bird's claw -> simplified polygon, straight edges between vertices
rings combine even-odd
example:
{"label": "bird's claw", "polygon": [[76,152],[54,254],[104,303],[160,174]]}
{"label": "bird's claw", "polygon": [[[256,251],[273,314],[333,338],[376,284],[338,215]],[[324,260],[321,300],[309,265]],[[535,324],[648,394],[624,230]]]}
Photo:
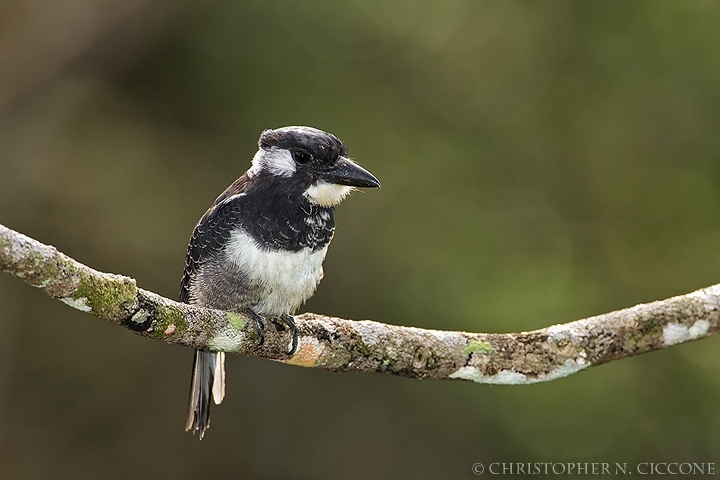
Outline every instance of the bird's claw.
{"label": "bird's claw", "polygon": [[[287,314],[283,314],[278,318],[292,331],[292,339],[291,348],[288,354],[292,355],[296,352],[298,344],[298,336],[299,338],[298,330],[293,317]],[[279,322],[272,320],[278,330],[284,330],[285,326],[280,324]]]}
{"label": "bird's claw", "polygon": [[257,346],[259,347],[263,345],[265,340],[264,331],[265,325],[264,325],[262,317],[249,308],[245,308],[243,313],[244,313],[253,320],[253,324],[255,327],[259,337],[259,341]]}

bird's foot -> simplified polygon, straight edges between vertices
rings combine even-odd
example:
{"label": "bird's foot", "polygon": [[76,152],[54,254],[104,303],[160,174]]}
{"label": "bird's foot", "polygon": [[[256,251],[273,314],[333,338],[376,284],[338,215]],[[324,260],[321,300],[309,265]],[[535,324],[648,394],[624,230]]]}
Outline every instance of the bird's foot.
{"label": "bird's foot", "polygon": [[253,324],[259,337],[258,347],[262,346],[265,340],[264,331],[265,326],[262,317],[249,308],[245,308],[242,312],[253,320]]}
{"label": "bird's foot", "polygon": [[292,342],[290,350],[287,354],[292,355],[296,352],[298,344],[298,336],[299,338],[298,330],[293,317],[287,314],[282,314],[279,318],[282,322],[282,324],[276,320],[272,320],[273,323],[278,331],[283,331],[286,325],[292,331]]}

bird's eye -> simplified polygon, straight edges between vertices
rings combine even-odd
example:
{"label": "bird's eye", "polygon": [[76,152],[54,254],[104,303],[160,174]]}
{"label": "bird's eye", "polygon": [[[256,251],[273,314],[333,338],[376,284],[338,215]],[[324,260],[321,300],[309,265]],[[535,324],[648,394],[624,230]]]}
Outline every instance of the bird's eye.
{"label": "bird's eye", "polygon": [[296,163],[301,164],[306,164],[312,160],[312,155],[307,152],[300,150],[296,150],[292,152],[292,154],[293,158]]}

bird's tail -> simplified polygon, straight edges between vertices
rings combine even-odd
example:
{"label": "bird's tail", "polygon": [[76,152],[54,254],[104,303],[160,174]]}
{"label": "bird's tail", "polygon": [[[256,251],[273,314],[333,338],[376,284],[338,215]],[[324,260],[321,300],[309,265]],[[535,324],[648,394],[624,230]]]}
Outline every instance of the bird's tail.
{"label": "bird's tail", "polygon": [[215,404],[220,404],[224,398],[225,390],[225,372],[224,368],[225,358],[224,352],[213,352],[206,350],[196,349],[194,358],[186,428],[186,431],[199,432],[199,439],[203,438],[205,431],[210,425],[210,399],[211,393]]}

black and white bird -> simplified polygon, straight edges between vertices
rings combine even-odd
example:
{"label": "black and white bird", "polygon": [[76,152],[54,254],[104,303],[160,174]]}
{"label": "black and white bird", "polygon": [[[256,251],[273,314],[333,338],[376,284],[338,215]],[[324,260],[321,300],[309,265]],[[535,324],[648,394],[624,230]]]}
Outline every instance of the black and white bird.
{"label": "black and white bird", "polygon": [[[183,302],[245,314],[254,320],[262,339],[263,321],[259,315],[280,318],[294,332],[290,353],[297,348],[297,329],[291,316],[314,292],[323,275],[322,263],[335,230],[333,208],[358,187],[380,187],[379,181],[369,172],[348,158],[346,146],[334,135],[309,127],[294,126],[263,131],[251,168],[224,191],[198,222],[189,242],[180,295]],[[205,350],[195,350],[186,430],[198,431],[201,440],[210,423],[210,396],[217,405],[223,400],[225,390],[224,353]]]}

